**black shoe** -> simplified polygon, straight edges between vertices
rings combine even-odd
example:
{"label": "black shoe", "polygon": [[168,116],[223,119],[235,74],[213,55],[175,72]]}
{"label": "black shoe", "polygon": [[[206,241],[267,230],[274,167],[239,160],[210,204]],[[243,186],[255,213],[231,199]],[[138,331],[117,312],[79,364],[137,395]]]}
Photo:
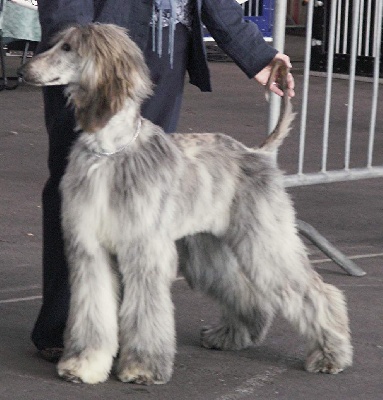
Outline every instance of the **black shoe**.
{"label": "black shoe", "polygon": [[46,348],[38,351],[38,355],[43,359],[50,362],[55,363],[57,363],[61,357],[63,353],[63,348]]}

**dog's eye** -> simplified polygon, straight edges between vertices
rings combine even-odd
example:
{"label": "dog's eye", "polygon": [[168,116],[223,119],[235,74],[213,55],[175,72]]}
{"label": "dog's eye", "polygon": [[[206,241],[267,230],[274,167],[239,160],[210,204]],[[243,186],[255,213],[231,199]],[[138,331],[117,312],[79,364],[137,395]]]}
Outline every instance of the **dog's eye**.
{"label": "dog's eye", "polygon": [[71,47],[68,43],[64,43],[61,48],[63,51],[68,52],[71,50]]}

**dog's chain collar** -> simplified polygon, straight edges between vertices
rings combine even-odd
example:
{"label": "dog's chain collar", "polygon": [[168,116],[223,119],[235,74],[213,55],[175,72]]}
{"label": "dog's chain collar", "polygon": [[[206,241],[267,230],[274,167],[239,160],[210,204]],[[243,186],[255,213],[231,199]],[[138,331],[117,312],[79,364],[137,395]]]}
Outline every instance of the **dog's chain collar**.
{"label": "dog's chain collar", "polygon": [[90,152],[94,154],[95,156],[100,158],[102,157],[106,157],[114,155],[122,152],[123,151],[132,144],[134,143],[134,142],[137,138],[140,132],[142,123],[142,117],[138,119],[137,127],[136,131],[132,139],[126,144],[117,149],[116,151],[112,152],[104,152],[100,151],[100,152],[94,150],[90,150]]}

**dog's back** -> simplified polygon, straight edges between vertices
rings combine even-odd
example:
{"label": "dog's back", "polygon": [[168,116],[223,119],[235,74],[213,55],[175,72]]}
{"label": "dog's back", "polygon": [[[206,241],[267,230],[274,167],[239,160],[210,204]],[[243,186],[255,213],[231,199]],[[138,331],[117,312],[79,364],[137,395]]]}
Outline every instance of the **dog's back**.
{"label": "dog's back", "polygon": [[[279,148],[290,132],[292,123],[296,115],[293,111],[291,100],[288,94],[288,79],[289,69],[284,62],[277,60],[274,64],[266,87],[268,88],[275,80],[284,94],[283,99],[282,110],[277,125],[273,131],[259,147],[249,148],[232,138],[226,135],[219,133],[209,133],[175,134],[171,135],[174,141],[189,154],[195,154],[199,152],[207,152],[209,146],[213,146],[216,153],[218,152],[217,146],[228,150],[230,149],[238,151],[243,150],[262,150],[268,152],[272,152]],[[270,92],[269,88],[265,95],[268,98]]]}

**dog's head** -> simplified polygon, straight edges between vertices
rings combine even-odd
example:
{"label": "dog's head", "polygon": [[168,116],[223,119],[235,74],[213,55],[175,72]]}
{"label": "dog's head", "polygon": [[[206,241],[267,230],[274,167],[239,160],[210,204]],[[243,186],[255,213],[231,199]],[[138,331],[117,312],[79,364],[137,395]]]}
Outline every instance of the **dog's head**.
{"label": "dog's head", "polygon": [[62,31],[54,37],[51,48],[45,52],[38,55],[22,67],[19,72],[27,83],[39,86],[60,85],[68,85],[67,92],[70,101],[74,106],[78,124],[84,131],[93,132],[103,127],[113,115],[120,111],[128,98],[132,99],[138,105],[152,93],[152,84],[149,77],[149,72],[140,49],[128,36],[126,30],[111,24],[90,24],[85,26],[73,26]]}

